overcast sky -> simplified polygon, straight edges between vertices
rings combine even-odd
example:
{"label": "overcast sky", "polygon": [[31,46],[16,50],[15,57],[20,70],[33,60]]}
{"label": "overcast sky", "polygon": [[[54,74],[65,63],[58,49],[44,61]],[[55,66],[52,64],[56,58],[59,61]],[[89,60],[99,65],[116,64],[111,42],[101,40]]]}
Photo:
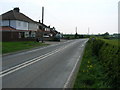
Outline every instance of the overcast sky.
{"label": "overcast sky", "polygon": [[118,1],[120,0],[0,0],[0,14],[1,14],[13,9],[15,7],[19,7],[21,12],[28,16],[34,20],[36,21],[41,20],[42,16],[41,12],[43,11],[41,9],[43,5],[45,8],[44,24],[49,25],[52,27],[54,26],[56,29],[57,30],[64,33],[75,33],[75,27],[77,26],[79,35],[80,34],[87,34],[88,32],[88,26],[90,29],[90,34],[95,34],[108,32],[111,33],[117,33],[118,31]]}

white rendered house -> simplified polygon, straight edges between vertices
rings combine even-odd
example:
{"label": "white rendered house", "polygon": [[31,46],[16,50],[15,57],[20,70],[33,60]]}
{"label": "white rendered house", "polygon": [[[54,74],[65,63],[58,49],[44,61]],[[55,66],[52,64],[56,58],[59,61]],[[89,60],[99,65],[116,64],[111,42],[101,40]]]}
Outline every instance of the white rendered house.
{"label": "white rendered house", "polygon": [[18,37],[18,39],[23,38],[35,38],[36,36],[36,31],[37,31],[39,27],[37,23],[33,20],[28,17],[22,13],[21,14],[19,8],[14,8],[14,9],[7,12],[1,15],[2,16],[2,20],[0,20],[0,26],[2,27],[3,39],[6,40],[4,39],[9,39],[8,41],[11,39],[9,38],[17,40]]}

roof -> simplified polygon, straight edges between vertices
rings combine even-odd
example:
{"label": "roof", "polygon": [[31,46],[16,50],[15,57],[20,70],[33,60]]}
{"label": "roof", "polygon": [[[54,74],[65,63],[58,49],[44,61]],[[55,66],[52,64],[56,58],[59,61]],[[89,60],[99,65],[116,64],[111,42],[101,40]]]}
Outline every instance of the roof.
{"label": "roof", "polygon": [[48,28],[50,27],[40,22],[35,21],[37,24]]}
{"label": "roof", "polygon": [[22,13],[18,12],[14,10],[11,10],[1,15],[2,16],[2,20],[19,20],[29,22],[33,22],[34,23],[36,22]]}
{"label": "roof", "polygon": [[42,23],[41,23],[43,26],[48,28],[48,26]]}
{"label": "roof", "polygon": [[31,30],[18,30],[12,27],[8,26],[2,26],[0,29],[0,31],[17,31],[22,32],[29,31],[33,31]]}
{"label": "roof", "polygon": [[0,28],[0,30],[17,30],[13,28],[8,26],[4,26]]}

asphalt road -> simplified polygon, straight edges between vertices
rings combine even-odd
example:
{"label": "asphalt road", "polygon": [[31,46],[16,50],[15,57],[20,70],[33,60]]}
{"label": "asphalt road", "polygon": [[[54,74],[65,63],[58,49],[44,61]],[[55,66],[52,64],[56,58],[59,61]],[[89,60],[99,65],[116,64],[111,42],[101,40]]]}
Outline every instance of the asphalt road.
{"label": "asphalt road", "polygon": [[1,73],[0,71],[0,77],[2,77],[2,87],[5,88],[66,88],[68,83],[69,83],[72,76],[80,59],[79,59],[82,55],[85,45],[88,39],[80,39],[78,40],[69,40],[69,41],[58,44],[48,46],[43,48],[39,48],[32,50],[24,52],[18,53],[11,55],[3,56],[2,66],[3,68]]}

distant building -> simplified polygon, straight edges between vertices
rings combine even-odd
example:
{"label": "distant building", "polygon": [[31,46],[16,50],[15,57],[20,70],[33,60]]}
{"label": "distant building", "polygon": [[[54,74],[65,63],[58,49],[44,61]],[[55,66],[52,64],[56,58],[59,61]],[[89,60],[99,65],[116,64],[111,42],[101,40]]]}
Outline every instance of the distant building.
{"label": "distant building", "polygon": [[118,33],[114,34],[111,36],[114,38],[120,39],[120,34]]}
{"label": "distant building", "polygon": [[48,26],[40,22],[40,19],[39,22],[36,22],[39,28],[38,29],[36,35],[36,36],[40,41],[43,37],[44,40],[52,40],[58,32],[56,31],[54,27],[52,28],[49,27],[51,26]]}
{"label": "distant building", "polygon": [[20,13],[20,9],[18,8],[14,8],[14,9],[7,12],[1,15],[2,16],[2,20],[0,20],[0,25],[2,28],[1,27],[0,31],[2,31],[2,37],[3,41],[9,41],[24,40],[30,40],[35,39],[36,35],[36,32],[38,28],[38,26],[35,21],[28,17],[22,13]]}

